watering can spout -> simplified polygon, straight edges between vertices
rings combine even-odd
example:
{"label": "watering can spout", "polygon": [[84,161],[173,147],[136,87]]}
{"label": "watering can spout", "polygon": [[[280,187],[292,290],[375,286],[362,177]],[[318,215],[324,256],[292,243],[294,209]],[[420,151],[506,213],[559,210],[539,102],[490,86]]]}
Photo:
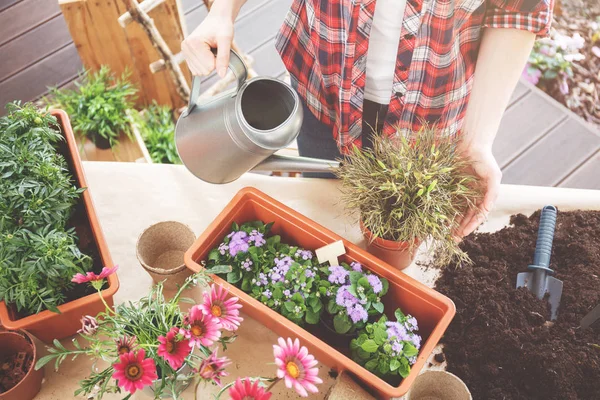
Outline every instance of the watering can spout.
{"label": "watering can spout", "polygon": [[290,172],[327,172],[331,173],[333,169],[339,167],[340,163],[336,161],[304,157],[281,155],[274,154],[270,156],[251,170],[256,171],[267,171]]}

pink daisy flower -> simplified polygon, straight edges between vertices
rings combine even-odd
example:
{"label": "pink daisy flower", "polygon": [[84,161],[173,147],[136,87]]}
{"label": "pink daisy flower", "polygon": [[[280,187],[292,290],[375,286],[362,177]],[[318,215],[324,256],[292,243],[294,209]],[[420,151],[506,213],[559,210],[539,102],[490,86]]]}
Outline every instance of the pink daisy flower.
{"label": "pink daisy flower", "polygon": [[197,372],[202,379],[207,380],[211,380],[215,382],[220,386],[221,385],[220,378],[229,375],[224,369],[231,363],[227,357],[218,358],[216,349],[211,355],[203,360],[200,364],[198,368]]}
{"label": "pink daisy flower", "polygon": [[303,346],[301,348],[298,338],[293,341],[288,337],[287,341],[280,337],[278,340],[278,345],[273,346],[274,350],[275,362],[278,367],[277,373],[277,377],[284,380],[287,388],[293,388],[301,397],[308,397],[307,391],[313,393],[317,393],[319,389],[314,385],[324,382],[317,376],[319,370],[315,367],[318,363],[313,356],[309,354],[307,348]]}
{"label": "pink daisy flower", "polygon": [[229,331],[236,331],[243,319],[239,315],[239,309],[242,308],[242,304],[238,304],[238,297],[233,297],[226,300],[227,292],[221,287],[213,284],[210,291],[204,293],[203,303],[199,305],[203,312],[205,314],[213,316],[221,325],[225,329]]}
{"label": "pink daisy flower", "polygon": [[185,317],[186,323],[190,325],[190,329],[180,329],[179,333],[189,340],[190,347],[203,345],[204,346],[210,346],[221,337],[221,330],[222,327],[215,318],[210,315],[204,314],[202,310],[199,306],[193,306],[186,318]]}
{"label": "pink daisy flower", "polygon": [[72,281],[79,284],[89,282],[102,280],[106,278],[117,271],[118,267],[116,264],[113,268],[105,267],[103,268],[100,274],[96,274],[92,272],[87,272],[84,276],[82,273],[78,273],[73,276]]}
{"label": "pink daisy flower", "polygon": [[120,363],[113,364],[114,371],[112,377],[117,381],[117,385],[123,388],[128,392],[132,394],[146,386],[151,385],[153,380],[158,379],[155,362],[150,358],[145,358],[145,351],[141,348],[137,353],[131,352],[120,355]]}
{"label": "pink daisy flower", "polygon": [[258,381],[251,383],[250,379],[246,378],[242,381],[239,377],[233,386],[229,390],[230,400],[269,400],[272,394],[270,392],[266,392],[264,388],[260,387]]}
{"label": "pink daisy flower", "polygon": [[179,332],[179,328],[174,327],[164,336],[159,336],[158,340],[160,344],[158,347],[157,354],[165,359],[174,370],[178,369],[183,365],[185,358],[191,353],[191,348],[187,339],[178,340],[177,335]]}

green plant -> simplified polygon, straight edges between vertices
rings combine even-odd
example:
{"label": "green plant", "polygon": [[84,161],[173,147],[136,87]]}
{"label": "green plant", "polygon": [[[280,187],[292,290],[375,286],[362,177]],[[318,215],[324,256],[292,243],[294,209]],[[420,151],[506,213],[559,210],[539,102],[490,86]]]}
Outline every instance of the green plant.
{"label": "green plant", "polygon": [[141,135],[154,163],[182,164],[175,145],[175,127],[171,110],[166,106],[160,106],[155,102],[142,113],[137,120]]}
{"label": "green plant", "polygon": [[373,142],[373,149],[353,149],[336,172],[342,182],[342,196],[348,210],[352,213],[358,213],[363,223],[372,233],[375,238],[406,242],[413,247],[429,238],[433,239],[432,251],[437,253],[436,263],[444,265],[453,257],[468,261],[468,257],[458,246],[453,236],[462,216],[470,209],[474,208],[481,191],[476,178],[470,171],[469,162],[458,154],[456,148],[458,141],[457,137],[439,135],[435,128],[424,127],[409,138],[403,136],[391,138],[376,135]]}
{"label": "green plant", "polygon": [[71,279],[75,273],[84,273],[91,270],[93,260],[80,252],[76,244],[77,239],[73,230],[65,228],[82,190],[74,186],[65,159],[55,151],[62,138],[56,128],[56,119],[48,114],[41,112],[31,104],[12,103],[7,105],[8,115],[0,119],[0,237],[0,298],[23,314],[30,315],[46,309],[57,311],[57,306],[65,302],[69,291],[72,286]]}
{"label": "green plant", "polygon": [[75,132],[96,142],[99,137],[109,141],[111,147],[118,143],[118,138],[121,132],[131,136],[130,119],[128,115],[128,110],[132,109],[134,97],[137,90],[129,81],[130,74],[126,72],[119,77],[115,77],[111,72],[108,66],[102,66],[98,72],[94,73],[88,70],[80,73],[80,82],[76,83],[77,89],[73,90],[65,89],[51,88],[52,99],[46,101],[64,109],[70,116]]}

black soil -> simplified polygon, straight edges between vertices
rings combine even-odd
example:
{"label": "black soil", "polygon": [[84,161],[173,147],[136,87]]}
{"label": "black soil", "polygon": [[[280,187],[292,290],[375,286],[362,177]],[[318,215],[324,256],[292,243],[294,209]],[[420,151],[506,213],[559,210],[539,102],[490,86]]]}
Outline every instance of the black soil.
{"label": "black soil", "polygon": [[448,370],[463,379],[472,392],[474,399],[600,399],[600,348],[593,344],[600,345],[600,322],[585,330],[579,327],[580,319],[600,302],[600,212],[587,211],[567,212],[559,211],[551,263],[555,276],[565,283],[557,320],[549,324],[549,310],[546,300],[539,300],[525,289],[515,289],[517,273],[525,271],[533,260],[539,217],[539,211],[528,217],[521,214],[511,217],[511,226],[492,234],[477,234],[465,239],[461,246],[470,256],[474,263],[470,266],[452,266],[445,269],[437,283],[437,290],[451,298],[456,304],[457,314],[443,338],[445,356],[448,362]]}

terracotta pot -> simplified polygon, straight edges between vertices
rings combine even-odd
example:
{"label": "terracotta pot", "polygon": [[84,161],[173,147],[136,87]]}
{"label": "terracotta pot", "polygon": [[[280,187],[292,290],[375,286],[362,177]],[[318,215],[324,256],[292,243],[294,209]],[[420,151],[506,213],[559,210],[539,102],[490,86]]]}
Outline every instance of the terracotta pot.
{"label": "terracotta pot", "polygon": [[456,376],[446,371],[426,371],[418,376],[408,394],[405,400],[473,400],[470,392],[462,380]]}
{"label": "terracotta pot", "polygon": [[195,234],[188,226],[178,222],[172,221],[164,221],[153,225],[148,228],[140,235],[136,247],[136,251],[137,257],[142,266],[151,276],[156,283],[164,281],[164,289],[177,289],[192,273],[184,263],[184,254],[194,242],[196,238]]}
{"label": "terracotta pot", "polygon": [[416,256],[419,242],[415,241],[416,242],[412,249],[408,242],[400,242],[387,240],[377,237],[373,237],[372,233],[369,229],[365,227],[361,220],[360,227],[362,232],[367,242],[367,251],[383,261],[397,269],[402,270],[411,265]]}
{"label": "terracotta pot", "polygon": [[280,235],[284,243],[295,244],[307,249],[315,249],[339,240],[343,241],[347,253],[339,259],[348,263],[355,261],[361,263],[365,269],[389,281],[389,290],[383,300],[387,314],[392,316],[395,309],[399,308],[417,318],[423,340],[420,352],[409,376],[397,386],[392,386],[356,363],[326,342],[322,340],[323,335],[318,331],[325,328],[316,326],[314,332],[310,333],[217,276],[213,277],[215,283],[226,289],[231,295],[239,298],[244,307],[242,311],[283,337],[297,337],[320,362],[339,371],[347,370],[380,397],[400,397],[406,393],[421,370],[455,314],[455,306],[451,300],[399,271],[391,268],[380,260],[336,234],[254,188],[245,188],[239,192],[185,254],[185,264],[194,271],[202,269],[200,262],[206,259],[211,249],[219,245],[224,237],[229,233],[233,222],[240,224],[255,220],[274,223],[272,233]]}
{"label": "terracotta pot", "polygon": [[[46,310],[20,319],[13,307],[7,306],[4,302],[0,302],[0,323],[6,328],[11,330],[26,329],[32,334],[41,340],[48,343],[55,339],[61,339],[75,334],[81,327],[80,319],[85,315],[95,316],[105,308],[97,293],[94,293],[61,305],[57,308],[61,314]],[[97,250],[96,254],[100,254],[100,259],[94,260],[94,264],[100,267],[114,267],[101,227],[99,223],[82,167],[78,150],[68,116],[63,110],[52,110],[51,114],[57,118],[62,133],[66,139],[61,145],[59,152],[64,156],[77,187],[83,187],[88,188],[81,195],[77,207],[81,207],[87,221],[84,228],[90,231],[90,238]],[[113,296],[119,286],[119,282],[115,273],[108,277],[108,287],[101,292],[104,299],[108,305],[113,306]]]}
{"label": "terracotta pot", "polygon": [[[30,400],[34,398],[40,390],[44,374],[44,369],[35,370],[35,364],[39,358],[39,354],[35,344],[34,338],[28,333],[24,331],[19,331],[11,332],[5,331],[0,333],[0,362],[6,358],[19,353],[26,353],[28,359],[30,359],[30,365],[23,379],[9,390],[5,392],[0,392],[0,400]],[[0,382],[0,391],[2,386]]]}

